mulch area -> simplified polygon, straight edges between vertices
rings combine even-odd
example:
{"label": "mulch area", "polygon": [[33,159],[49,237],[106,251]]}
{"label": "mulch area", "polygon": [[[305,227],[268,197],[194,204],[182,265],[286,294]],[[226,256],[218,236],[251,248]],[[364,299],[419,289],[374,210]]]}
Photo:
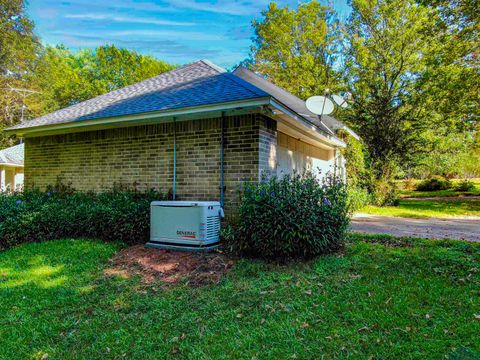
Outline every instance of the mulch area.
{"label": "mulch area", "polygon": [[125,249],[116,254],[110,261],[110,265],[105,271],[106,276],[120,276],[125,278],[137,275],[141,277],[142,283],[147,285],[160,282],[166,285],[173,285],[180,282],[184,282],[193,287],[219,283],[222,277],[233,265],[234,261],[225,254],[218,252],[203,253],[146,248],[142,245],[136,245]]}

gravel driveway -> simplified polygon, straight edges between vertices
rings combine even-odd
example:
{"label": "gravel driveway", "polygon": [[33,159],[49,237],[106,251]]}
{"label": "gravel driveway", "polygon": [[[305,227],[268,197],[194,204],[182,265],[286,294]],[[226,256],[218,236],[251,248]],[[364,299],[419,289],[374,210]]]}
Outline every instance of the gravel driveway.
{"label": "gravel driveway", "polygon": [[405,236],[422,238],[463,240],[480,242],[480,217],[441,218],[418,219],[382,216],[363,214],[355,214],[352,220],[351,228],[353,232],[376,234],[388,234],[396,236]]}

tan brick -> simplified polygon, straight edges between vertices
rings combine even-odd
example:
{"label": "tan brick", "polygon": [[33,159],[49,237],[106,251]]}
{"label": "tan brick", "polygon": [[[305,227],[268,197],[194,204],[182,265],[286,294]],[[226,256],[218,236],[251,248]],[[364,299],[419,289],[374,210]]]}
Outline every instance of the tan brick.
{"label": "tan brick", "polygon": [[[166,193],[172,190],[173,168],[173,122],[151,125],[29,138],[25,138],[25,187],[30,188],[36,187],[43,189],[60,181],[82,191],[99,191],[111,189],[115,184],[142,190],[154,188]],[[221,118],[215,118],[180,122],[176,122],[177,142],[177,199],[196,200],[220,200],[220,154]],[[258,180],[263,171],[269,174],[275,173],[276,167],[275,151],[276,145],[276,122],[260,114],[250,114],[225,118],[225,144],[224,157],[226,196],[226,205],[234,205],[237,199],[238,188],[244,180]]]}

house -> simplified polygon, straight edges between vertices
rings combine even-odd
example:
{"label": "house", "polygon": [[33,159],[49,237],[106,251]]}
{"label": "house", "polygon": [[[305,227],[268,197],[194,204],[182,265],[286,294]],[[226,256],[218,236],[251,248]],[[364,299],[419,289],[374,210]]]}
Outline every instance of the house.
{"label": "house", "polygon": [[175,199],[218,200],[227,201],[227,206],[236,199],[239,186],[245,180],[257,180],[263,175],[282,174],[297,170],[320,168],[323,173],[335,170],[343,172],[343,161],[339,149],[346,145],[336,136],[336,130],[345,126],[327,115],[320,121],[316,115],[308,111],[303,101],[243,67],[229,73],[205,59],[135,84],[6,129],[9,134],[25,138],[25,188],[44,188],[60,180],[79,190],[107,190],[116,185],[124,185],[143,190],[154,188],[171,193]]}
{"label": "house", "polygon": [[23,188],[24,176],[24,144],[20,144],[15,146],[0,150],[0,187],[1,191],[16,190],[20,190]]}

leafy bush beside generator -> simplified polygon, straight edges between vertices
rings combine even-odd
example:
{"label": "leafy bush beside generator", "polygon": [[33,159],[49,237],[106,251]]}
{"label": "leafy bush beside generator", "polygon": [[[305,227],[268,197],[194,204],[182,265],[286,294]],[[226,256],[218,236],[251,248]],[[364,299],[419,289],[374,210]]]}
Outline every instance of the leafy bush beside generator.
{"label": "leafy bush beside generator", "polygon": [[[349,224],[348,209],[349,199],[346,186],[332,176],[321,183],[311,174],[303,175],[288,175],[282,178],[273,178],[256,183],[247,182],[244,186],[241,203],[234,218],[233,226],[225,226],[222,232],[225,245],[239,254],[256,257],[272,259],[307,258],[341,249]],[[145,193],[129,191],[112,191],[100,193],[84,193],[64,189],[57,191],[25,191],[24,193],[0,194],[0,250],[24,243],[66,238],[94,238],[106,241],[121,241],[127,244],[145,243],[149,240],[150,218],[150,205],[153,200],[166,199],[166,195],[154,191]]]}
{"label": "leafy bush beside generator", "polygon": [[341,247],[349,225],[348,208],[348,196],[346,186],[333,177],[328,177],[322,184],[312,175],[307,173],[303,175],[287,175],[280,179],[275,177],[258,183],[246,183],[242,195],[242,200],[232,227],[228,227],[223,231],[223,235],[230,245],[232,249],[248,256],[272,259],[307,258],[337,250]]}

